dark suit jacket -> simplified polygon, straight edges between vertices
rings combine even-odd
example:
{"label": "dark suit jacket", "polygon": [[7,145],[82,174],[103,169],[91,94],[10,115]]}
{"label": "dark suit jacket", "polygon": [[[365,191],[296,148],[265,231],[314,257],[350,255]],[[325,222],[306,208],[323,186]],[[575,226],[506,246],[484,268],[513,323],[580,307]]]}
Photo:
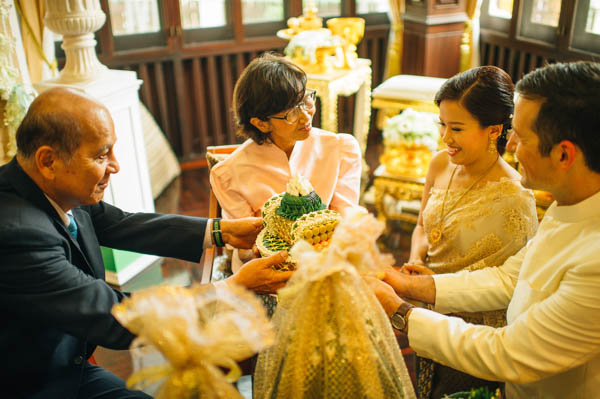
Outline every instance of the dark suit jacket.
{"label": "dark suit jacket", "polygon": [[69,398],[75,396],[83,366],[97,345],[113,349],[126,349],[134,337],[110,315],[111,307],[125,298],[123,294],[109,287],[104,280],[105,273],[99,245],[113,248],[187,260],[197,262],[201,258],[206,219],[181,216],[140,213],[128,213],[103,202],[73,209],[73,214],[78,225],[78,240],[73,240],[58,214],[38,187],[14,160],[0,168],[0,321],[3,325],[0,329],[0,391],[3,397],[14,389],[24,396],[35,393],[42,397]]}

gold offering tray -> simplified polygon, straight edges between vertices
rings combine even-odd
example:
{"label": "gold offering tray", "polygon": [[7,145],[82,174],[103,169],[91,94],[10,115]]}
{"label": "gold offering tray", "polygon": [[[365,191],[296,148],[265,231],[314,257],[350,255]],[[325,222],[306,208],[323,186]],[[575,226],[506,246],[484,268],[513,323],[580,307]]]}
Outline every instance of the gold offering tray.
{"label": "gold offering tray", "polygon": [[[277,30],[276,36],[280,38],[285,40],[289,40],[294,36],[304,30],[301,29],[287,28],[286,29],[282,29],[278,31]],[[316,31],[327,31],[329,30],[325,28],[322,28],[318,29],[313,29]]]}

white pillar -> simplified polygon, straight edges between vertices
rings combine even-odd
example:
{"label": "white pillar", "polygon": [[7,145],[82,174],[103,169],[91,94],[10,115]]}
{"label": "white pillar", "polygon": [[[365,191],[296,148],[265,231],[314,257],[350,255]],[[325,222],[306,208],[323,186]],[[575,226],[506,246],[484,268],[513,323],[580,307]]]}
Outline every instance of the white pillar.
{"label": "white pillar", "polygon": [[105,22],[106,16],[102,10],[98,0],[45,0],[47,12],[44,21],[49,29],[63,36],[63,43],[61,47],[65,50],[66,63],[58,78],[57,83],[72,83],[96,79],[109,69],[98,60],[95,50],[96,41],[94,37],[94,32],[101,28]]}
{"label": "white pillar", "polygon": [[[154,212],[154,207],[140,115],[138,91],[142,82],[133,71],[110,70],[100,62],[96,56],[94,34],[105,22],[105,15],[101,9],[99,0],[46,0],[47,13],[45,20],[48,27],[53,31],[63,35],[63,48],[66,54],[66,64],[58,78],[42,81],[34,85],[39,93],[54,87],[69,87],[81,90],[103,103],[109,110],[114,121],[116,133],[118,139],[114,150],[121,167],[120,172],[112,176],[104,197],[105,201],[127,211],[134,212]],[[129,253],[124,251],[103,249],[107,272],[106,278],[111,284],[121,285],[156,261],[158,257]]]}

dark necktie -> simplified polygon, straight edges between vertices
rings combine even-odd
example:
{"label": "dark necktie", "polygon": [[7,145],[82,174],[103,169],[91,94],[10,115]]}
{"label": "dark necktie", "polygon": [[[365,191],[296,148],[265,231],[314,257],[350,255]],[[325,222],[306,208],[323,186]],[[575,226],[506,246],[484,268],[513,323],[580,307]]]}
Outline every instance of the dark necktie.
{"label": "dark necktie", "polygon": [[70,222],[67,228],[69,232],[75,240],[77,240],[78,232],[78,228],[74,218],[72,214],[67,214],[70,220]]}

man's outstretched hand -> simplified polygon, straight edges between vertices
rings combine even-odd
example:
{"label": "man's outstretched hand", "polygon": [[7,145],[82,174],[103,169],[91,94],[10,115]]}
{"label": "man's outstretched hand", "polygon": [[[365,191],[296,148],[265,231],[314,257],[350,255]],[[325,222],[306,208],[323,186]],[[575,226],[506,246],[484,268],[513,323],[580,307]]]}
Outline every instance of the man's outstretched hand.
{"label": "man's outstretched hand", "polygon": [[385,275],[382,280],[391,286],[400,297],[419,301],[430,304],[434,304],[436,295],[435,283],[430,271],[426,267],[412,266],[407,267],[406,265],[399,269],[389,266],[385,271]]}
{"label": "man's outstretched hand", "polygon": [[375,277],[371,276],[363,276],[364,280],[369,286],[372,291],[375,295],[382,306],[386,313],[390,316],[399,308],[403,301],[396,293],[392,287],[386,283]]}
{"label": "man's outstretched hand", "polygon": [[245,217],[247,218],[235,219],[222,219],[220,223],[223,241],[233,247],[243,249],[251,249],[255,243],[257,235],[259,234],[263,227],[263,223],[262,218],[256,217]]}
{"label": "man's outstretched hand", "polygon": [[238,272],[227,279],[227,281],[240,285],[258,294],[267,294],[276,293],[277,290],[283,287],[292,274],[292,271],[278,271],[273,269],[273,266],[280,264],[287,258],[288,254],[285,250],[266,258],[260,258],[252,260],[243,265]]}

